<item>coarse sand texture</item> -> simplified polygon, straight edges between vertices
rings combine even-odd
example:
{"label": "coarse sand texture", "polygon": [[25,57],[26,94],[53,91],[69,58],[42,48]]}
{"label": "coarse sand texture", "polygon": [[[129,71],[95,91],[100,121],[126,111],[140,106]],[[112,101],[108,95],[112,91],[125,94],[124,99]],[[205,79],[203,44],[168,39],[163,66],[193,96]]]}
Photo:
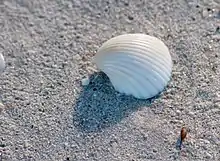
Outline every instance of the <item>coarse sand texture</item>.
{"label": "coarse sand texture", "polygon": [[[119,0],[0,0],[0,53],[4,56],[5,66],[0,76],[0,161],[153,161],[220,161],[220,156],[220,70],[219,66],[220,62],[220,0]],[[149,99],[138,99],[131,95],[127,95],[117,91],[108,75],[97,67],[92,60],[105,42],[120,35],[136,33],[145,34],[159,39],[167,46],[173,64],[170,79],[163,91]],[[185,126],[187,131],[181,137],[181,130]],[[128,84],[122,80],[113,79],[124,85]],[[140,93],[145,94],[146,91],[137,86]],[[130,86],[122,89],[127,91]],[[144,87],[147,85],[141,81]],[[137,80],[137,76],[132,77]]]}

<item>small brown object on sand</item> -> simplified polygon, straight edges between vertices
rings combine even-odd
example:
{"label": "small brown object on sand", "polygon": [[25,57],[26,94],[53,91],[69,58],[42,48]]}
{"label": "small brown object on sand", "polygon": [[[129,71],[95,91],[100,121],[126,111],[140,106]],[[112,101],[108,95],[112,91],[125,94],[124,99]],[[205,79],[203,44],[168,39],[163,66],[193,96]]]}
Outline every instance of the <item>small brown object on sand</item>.
{"label": "small brown object on sand", "polygon": [[182,127],[180,135],[181,139],[182,142],[186,137],[187,133],[187,131],[186,127]]}

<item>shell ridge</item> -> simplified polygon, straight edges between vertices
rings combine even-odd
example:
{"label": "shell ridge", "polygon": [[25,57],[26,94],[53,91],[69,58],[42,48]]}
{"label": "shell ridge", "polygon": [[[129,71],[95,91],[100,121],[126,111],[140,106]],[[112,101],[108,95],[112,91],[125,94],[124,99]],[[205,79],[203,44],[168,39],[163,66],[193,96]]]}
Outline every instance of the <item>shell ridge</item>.
{"label": "shell ridge", "polygon": [[[124,74],[117,70],[112,70],[116,68],[117,67],[112,65],[114,64],[107,62],[104,64],[104,67],[106,67],[104,71],[108,73],[109,73],[109,72],[114,74],[111,74],[115,76],[112,76],[110,80],[113,80],[112,84],[117,90],[121,88],[118,87],[118,83],[114,84],[115,81],[116,82],[118,82],[119,75],[124,77]],[[124,89],[123,90],[124,92]]]}
{"label": "shell ridge", "polygon": [[[119,74],[124,76],[123,77],[125,76],[126,78],[126,80],[128,80],[129,84],[134,88],[131,89],[135,89],[134,81],[132,81],[133,77],[131,76],[125,75],[128,74],[119,70],[117,71],[121,73]],[[105,63],[105,67],[111,67],[113,69],[117,70],[118,68],[118,66],[112,66],[114,65],[112,64],[116,65],[113,63],[109,61],[108,63]],[[129,94],[133,94],[131,93],[126,93]],[[114,75],[113,79],[115,77]],[[127,79],[128,77],[129,79]],[[113,85],[114,87],[114,84]],[[130,89],[129,90],[130,92]]]}
{"label": "shell ridge", "polygon": [[[137,40],[130,40],[117,42],[118,47],[119,45],[120,44],[136,46],[135,45],[146,47],[146,46],[149,47],[153,47],[151,46],[155,47],[154,50],[158,52],[158,54],[160,50],[158,49],[164,48],[162,49],[167,51],[165,52],[169,52],[167,48],[164,43],[153,42],[145,40],[141,40],[139,39]],[[110,43],[112,44],[107,45],[109,46],[116,45],[114,44]],[[155,48],[159,46],[158,45],[162,48]],[[163,52],[162,54],[160,53],[162,55],[164,56]]]}
{"label": "shell ridge", "polygon": [[[118,61],[123,62],[126,64],[126,63],[130,63],[135,67],[139,66],[139,69],[137,69],[134,71],[140,75],[142,75],[145,79],[146,80],[156,89],[159,90],[161,90],[162,87],[160,87],[165,85],[165,81],[164,78],[161,77],[158,73],[151,70],[142,65],[143,64],[137,61],[130,62],[129,60],[125,59],[123,59],[123,56],[118,57],[117,56],[118,60]],[[162,80],[163,82],[163,84],[158,87],[155,84],[155,82],[160,83],[158,82]],[[144,84],[142,82],[142,84],[144,88]],[[145,73],[146,71],[146,74],[143,74],[141,73]],[[131,67],[130,70],[132,70]]]}
{"label": "shell ridge", "polygon": [[[135,59],[143,63],[143,64],[147,64],[145,63],[147,62],[149,66],[151,66],[154,70],[162,75],[162,78],[166,78],[165,80],[166,82],[167,80],[166,76],[170,73],[169,72],[165,70],[166,71],[162,71],[161,68],[160,64],[156,63],[155,60],[149,60],[149,58],[145,56],[136,54],[136,52],[131,52],[131,50],[130,50],[126,53],[128,53],[133,56],[134,54],[135,56],[134,60]],[[122,57],[125,55],[121,54],[125,52],[120,52],[122,53],[117,53],[117,57],[119,57],[119,55]],[[110,55],[109,57],[113,55],[109,54]],[[144,61],[145,59],[146,61]],[[139,58],[140,57],[142,58]]]}
{"label": "shell ridge", "polygon": [[[114,76],[109,77],[112,84],[115,89],[116,90],[123,93],[125,92],[125,89],[123,89],[127,87],[119,88],[118,83],[119,85],[118,80],[119,82],[118,77],[119,79],[118,74],[117,72],[117,74],[113,71],[112,70],[111,68],[108,68],[108,70],[104,72],[109,73],[113,72],[114,73]],[[122,77],[124,77],[123,75]]]}
{"label": "shell ridge", "polygon": [[[127,51],[128,53],[132,51],[133,51],[133,55],[134,53],[139,53],[138,56],[141,57],[146,57],[144,58],[149,57],[150,57],[152,61],[152,58],[155,63],[154,58],[155,60],[154,56],[153,56],[149,54],[151,52],[147,51],[147,52],[143,50],[139,49],[139,50],[135,48],[130,47],[126,47],[126,49],[124,48],[120,50],[123,50],[123,52]],[[167,68],[168,64],[163,63],[166,61],[159,59],[161,60],[157,60],[159,63],[163,65],[165,69]],[[113,51],[114,50],[110,50],[112,54]],[[104,52],[108,52],[106,49]],[[116,52],[118,49],[116,50],[115,48]],[[138,54],[134,54],[136,55]]]}
{"label": "shell ridge", "polygon": [[[123,72],[125,72],[130,75],[130,73],[132,73],[132,70],[135,70],[135,73],[139,74],[135,76],[139,78],[140,79],[132,79],[135,80],[137,82],[139,82],[139,86],[140,84],[143,88],[144,86],[144,82],[140,80],[146,80],[148,83],[149,84],[153,85],[151,86],[148,85],[148,87],[151,87],[150,91],[157,92],[154,90],[158,90],[156,91],[161,90],[157,87],[156,87],[154,83],[150,81],[150,80],[145,74],[141,74],[137,68],[136,69],[132,69],[131,66],[125,66],[122,62],[120,65],[121,68],[119,69],[124,69]],[[143,90],[144,89],[140,87],[139,90],[141,93],[141,95],[144,95]],[[142,76],[144,79],[141,79]],[[133,78],[132,74],[131,76]]]}
{"label": "shell ridge", "polygon": [[[128,74],[122,70],[122,71],[119,70],[120,74],[120,75],[124,75],[126,79],[126,81],[130,82],[129,83],[132,87],[133,88],[129,88],[128,92],[125,91],[121,92],[127,94],[132,95],[130,94],[135,93],[134,95],[136,96],[140,95],[139,92],[140,90],[135,91],[132,89],[136,89],[135,84],[134,78],[127,75],[130,75]],[[117,69],[118,69],[118,67],[116,68],[114,65],[115,69]],[[125,82],[124,84],[126,84]],[[120,83],[121,85],[121,82]],[[113,85],[114,87],[114,84]]]}
{"label": "shell ridge", "polygon": [[[163,51],[165,50],[165,52],[169,53],[169,51],[165,44],[160,40],[160,42],[156,42],[155,40],[149,41],[148,41],[145,39],[138,39],[136,40],[131,40],[133,41],[129,40],[123,41],[122,40],[118,42],[117,41],[117,46],[121,46],[119,45],[122,44],[126,46],[127,45],[134,46],[136,45],[141,46],[145,48],[151,48],[151,50],[153,46],[154,47],[153,49],[162,56],[163,56],[164,59],[168,61],[170,61],[171,57],[164,57],[165,54],[163,54],[164,52],[161,51],[161,49],[161,47]],[[113,43],[109,44],[108,43],[108,47],[109,47],[113,46],[113,48],[115,44],[111,44]],[[160,48],[158,48],[158,44],[160,47]],[[104,48],[106,48],[105,46]]]}

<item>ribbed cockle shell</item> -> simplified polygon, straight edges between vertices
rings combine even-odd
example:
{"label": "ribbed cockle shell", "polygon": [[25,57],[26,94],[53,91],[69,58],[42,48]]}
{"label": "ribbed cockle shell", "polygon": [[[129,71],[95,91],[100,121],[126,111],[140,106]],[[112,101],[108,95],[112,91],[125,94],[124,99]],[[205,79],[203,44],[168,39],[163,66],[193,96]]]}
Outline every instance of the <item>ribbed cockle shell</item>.
{"label": "ribbed cockle shell", "polygon": [[99,69],[105,73],[108,76],[116,91],[123,93],[127,95],[131,95],[139,99],[147,99],[153,97],[162,91],[168,83],[170,79],[173,66],[171,56],[169,52],[168,47],[159,39],[155,37],[143,34],[124,34],[110,39],[101,46],[98,51],[94,58],[94,61]]}

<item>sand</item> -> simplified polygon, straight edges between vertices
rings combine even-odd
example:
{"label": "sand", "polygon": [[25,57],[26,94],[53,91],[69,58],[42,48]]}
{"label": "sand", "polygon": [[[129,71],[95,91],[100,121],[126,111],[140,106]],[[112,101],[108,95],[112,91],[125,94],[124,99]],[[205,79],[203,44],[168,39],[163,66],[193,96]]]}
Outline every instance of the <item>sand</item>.
{"label": "sand", "polygon": [[[179,1],[171,0],[139,0],[133,1],[121,0],[34,0],[0,0],[0,52],[4,55],[7,67],[0,77],[0,94],[3,105],[0,106],[0,160],[5,161],[133,161],[161,160],[166,161],[174,160],[189,161],[215,161],[220,160],[220,72],[219,68],[220,58],[220,0],[183,0]],[[115,91],[106,75],[101,72],[97,72],[95,66],[91,61],[97,50],[103,43],[112,37],[126,33],[143,33],[158,37],[168,46],[174,63],[172,74],[172,78],[167,87],[160,95],[152,99],[140,101],[130,96],[126,96]],[[176,146],[181,128],[184,124],[189,130],[181,151]],[[90,83],[86,86],[81,86],[81,80],[90,76]]]}

